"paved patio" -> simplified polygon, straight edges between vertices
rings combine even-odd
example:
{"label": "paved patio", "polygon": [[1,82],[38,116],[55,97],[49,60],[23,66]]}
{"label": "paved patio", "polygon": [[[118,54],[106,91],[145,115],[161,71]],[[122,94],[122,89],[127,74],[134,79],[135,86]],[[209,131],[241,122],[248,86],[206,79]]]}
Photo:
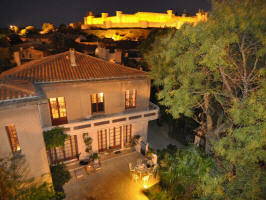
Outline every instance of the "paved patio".
{"label": "paved patio", "polygon": [[[102,169],[94,173],[87,175],[83,168],[78,170],[74,173],[72,171],[72,178],[64,187],[66,194],[66,200],[148,200],[148,198],[142,193],[143,187],[141,183],[137,183],[131,180],[128,165],[130,161],[134,166],[138,158],[143,158],[143,156],[136,152],[132,152],[127,154],[116,157],[102,162]],[[154,184],[157,180],[152,179],[149,184]]]}
{"label": "paved patio", "polygon": [[[132,152],[127,154],[117,155],[116,157],[106,160],[102,162],[102,167],[98,172],[92,173],[88,175],[83,168],[76,170],[71,172],[72,178],[64,187],[66,194],[66,200],[148,200],[148,198],[142,193],[143,187],[140,183],[136,183],[131,180],[129,170],[128,163],[130,162],[135,166],[137,159],[141,158],[144,159],[142,155],[136,152]],[[148,141],[151,147],[155,149],[161,149],[166,147],[167,145],[172,144],[182,148],[182,145],[175,140],[167,136],[168,127],[164,125],[159,127],[155,120],[149,123]],[[150,180],[150,185],[155,184],[156,180]]]}

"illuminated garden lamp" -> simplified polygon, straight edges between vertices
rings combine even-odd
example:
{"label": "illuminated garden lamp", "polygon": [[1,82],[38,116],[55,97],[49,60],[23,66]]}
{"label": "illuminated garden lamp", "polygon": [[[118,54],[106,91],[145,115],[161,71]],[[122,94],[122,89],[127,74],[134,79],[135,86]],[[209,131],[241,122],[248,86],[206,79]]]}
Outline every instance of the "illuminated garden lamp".
{"label": "illuminated garden lamp", "polygon": [[143,186],[146,190],[149,186],[148,185],[149,178],[149,175],[147,175],[142,178],[143,184]]}

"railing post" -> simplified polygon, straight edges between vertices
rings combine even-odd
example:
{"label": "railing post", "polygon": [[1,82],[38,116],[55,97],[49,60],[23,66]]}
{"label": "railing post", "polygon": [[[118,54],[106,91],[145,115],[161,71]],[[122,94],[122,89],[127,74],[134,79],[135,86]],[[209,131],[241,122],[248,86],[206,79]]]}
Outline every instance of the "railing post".
{"label": "railing post", "polygon": [[124,134],[125,128],[126,127],[122,126],[121,131],[121,149],[124,149]]}

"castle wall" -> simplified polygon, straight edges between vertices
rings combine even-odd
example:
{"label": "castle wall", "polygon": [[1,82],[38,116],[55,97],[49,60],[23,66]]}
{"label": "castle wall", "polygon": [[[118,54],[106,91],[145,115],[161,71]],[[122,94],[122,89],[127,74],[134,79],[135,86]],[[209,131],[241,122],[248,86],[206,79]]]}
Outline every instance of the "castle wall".
{"label": "castle wall", "polygon": [[[197,13],[196,16],[191,17],[181,16],[175,16],[171,10],[168,10],[167,13],[139,12],[131,15],[129,14],[124,14],[120,11],[117,11],[116,16],[107,17],[109,15],[102,15],[102,17],[95,18],[94,16],[88,16],[84,18],[84,24],[81,28],[86,29],[92,26],[102,28],[151,28],[172,27],[179,28],[185,23],[190,23],[195,24],[201,21],[207,21],[207,13]],[[107,13],[102,13],[105,14]]]}

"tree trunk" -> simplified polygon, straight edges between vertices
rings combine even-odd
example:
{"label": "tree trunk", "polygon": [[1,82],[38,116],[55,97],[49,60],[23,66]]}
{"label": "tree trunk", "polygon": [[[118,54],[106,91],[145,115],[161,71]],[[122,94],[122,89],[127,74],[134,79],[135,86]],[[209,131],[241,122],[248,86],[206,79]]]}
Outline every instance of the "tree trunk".
{"label": "tree trunk", "polygon": [[211,144],[212,134],[213,126],[213,122],[210,111],[210,95],[211,94],[208,93],[204,94],[204,106],[206,118],[206,125],[205,142],[205,152],[209,154],[211,153]]}

